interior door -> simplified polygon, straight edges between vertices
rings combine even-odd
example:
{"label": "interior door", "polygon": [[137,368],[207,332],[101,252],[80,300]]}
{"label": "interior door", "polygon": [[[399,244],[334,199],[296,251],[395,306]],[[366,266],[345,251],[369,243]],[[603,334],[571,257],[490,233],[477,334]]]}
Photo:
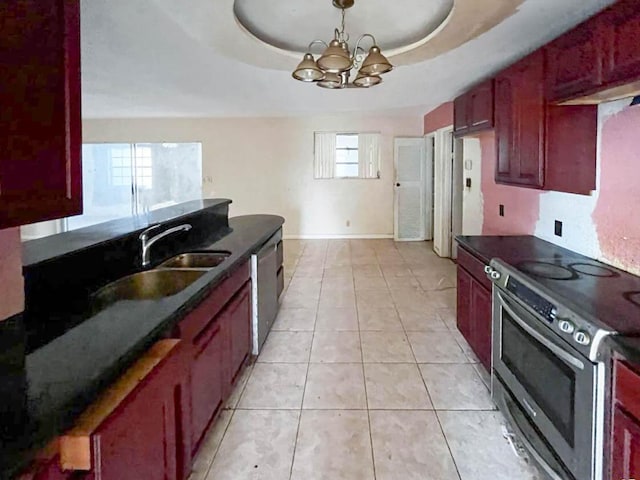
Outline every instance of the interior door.
{"label": "interior door", "polygon": [[394,240],[399,241],[422,241],[426,240],[425,175],[426,168],[425,141],[421,136],[416,138],[394,138],[394,159],[396,176],[395,183],[394,215],[395,219],[394,226]]}

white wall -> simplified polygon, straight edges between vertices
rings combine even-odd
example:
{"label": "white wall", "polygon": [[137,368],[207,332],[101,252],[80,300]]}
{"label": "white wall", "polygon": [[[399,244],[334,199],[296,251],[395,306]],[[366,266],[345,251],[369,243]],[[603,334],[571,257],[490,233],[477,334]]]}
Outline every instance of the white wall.
{"label": "white wall", "polygon": [[[225,197],[233,200],[231,216],[259,213],[281,214],[286,219],[285,236],[384,236],[393,234],[393,136],[422,136],[422,117],[341,115],[333,117],[293,118],[166,119],[106,120],[84,120],[83,139],[84,143],[99,142],[182,142],[200,141],[203,145],[203,193],[205,197]],[[313,135],[314,131],[381,132],[381,180],[313,180]]]}
{"label": "white wall", "polygon": [[471,188],[463,186],[463,224],[462,235],[481,235],[483,226],[483,206],[481,176],[481,150],[479,138],[464,138],[463,145],[463,159],[464,163],[463,178],[464,183],[468,177],[471,179]]}

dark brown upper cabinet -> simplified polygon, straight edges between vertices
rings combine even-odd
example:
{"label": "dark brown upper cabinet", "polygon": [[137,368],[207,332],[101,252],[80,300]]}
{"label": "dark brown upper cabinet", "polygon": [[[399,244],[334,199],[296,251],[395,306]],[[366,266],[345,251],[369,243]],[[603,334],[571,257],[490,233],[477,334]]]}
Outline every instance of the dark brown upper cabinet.
{"label": "dark brown upper cabinet", "polygon": [[495,124],[497,156],[496,175],[496,182],[505,184],[539,188],[544,187],[544,150],[545,118],[544,59],[543,52],[539,50],[500,73],[496,78],[495,95]]}
{"label": "dark brown upper cabinet", "polygon": [[548,96],[550,102],[566,104],[595,104],[640,94],[640,49],[637,42],[640,37],[640,3],[636,0],[620,0],[599,14],[560,37],[546,46],[548,66]]}
{"label": "dark brown upper cabinet", "polygon": [[494,83],[492,79],[482,83],[455,99],[454,104],[454,133],[457,137],[493,128],[494,126]]}
{"label": "dark brown upper cabinet", "polygon": [[640,3],[636,0],[623,0],[618,2],[599,16],[603,38],[604,62],[603,80],[605,84],[612,85],[630,82],[636,82],[640,80]]}
{"label": "dark brown upper cabinet", "polygon": [[543,50],[539,50],[498,75],[496,79],[495,114],[496,145],[497,149],[496,183],[580,194],[588,194],[595,189],[596,175],[597,107],[593,105],[582,105],[560,106],[547,103],[545,93],[545,60]]}
{"label": "dark brown upper cabinet", "polygon": [[45,220],[79,214],[82,210],[80,74],[80,0],[7,0],[0,3],[0,106],[0,229]]}
{"label": "dark brown upper cabinet", "polygon": [[602,69],[603,61],[602,38],[599,32],[600,23],[596,17],[580,25],[554,41],[546,47],[547,62],[548,100],[552,102],[559,102],[576,97],[586,91],[592,91],[602,85]]}

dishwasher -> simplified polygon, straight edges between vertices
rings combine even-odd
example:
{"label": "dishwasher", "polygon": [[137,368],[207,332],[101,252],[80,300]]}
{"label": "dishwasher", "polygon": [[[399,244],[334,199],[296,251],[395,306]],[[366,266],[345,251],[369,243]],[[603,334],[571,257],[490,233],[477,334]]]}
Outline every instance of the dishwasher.
{"label": "dishwasher", "polygon": [[274,235],[255,253],[251,257],[252,305],[252,333],[253,343],[252,354],[258,355],[276,318],[279,306],[278,299],[278,276],[277,246],[281,239],[281,231]]}

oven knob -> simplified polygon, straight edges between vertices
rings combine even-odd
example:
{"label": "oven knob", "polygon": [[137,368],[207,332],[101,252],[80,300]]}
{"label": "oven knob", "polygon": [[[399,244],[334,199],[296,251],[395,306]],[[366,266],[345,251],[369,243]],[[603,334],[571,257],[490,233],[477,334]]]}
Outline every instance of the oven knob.
{"label": "oven knob", "polygon": [[490,274],[491,279],[494,280],[499,280],[501,277],[502,276],[501,273],[495,270],[493,270]]}
{"label": "oven knob", "polygon": [[558,326],[561,331],[568,334],[572,334],[575,330],[575,326],[571,321],[567,320],[561,320],[558,322]]}
{"label": "oven knob", "polygon": [[591,339],[588,333],[583,331],[576,331],[573,337],[576,342],[581,345],[589,345],[591,341]]}

